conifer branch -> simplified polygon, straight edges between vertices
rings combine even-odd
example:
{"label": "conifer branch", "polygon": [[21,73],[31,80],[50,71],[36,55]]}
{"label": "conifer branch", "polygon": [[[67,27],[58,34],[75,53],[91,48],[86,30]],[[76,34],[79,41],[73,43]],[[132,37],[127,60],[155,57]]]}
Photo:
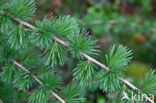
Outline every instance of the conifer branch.
{"label": "conifer branch", "polygon": [[29,28],[34,29],[35,29],[35,27],[27,22],[21,20],[17,18],[12,16],[12,18],[11,16],[12,20],[17,21],[19,23],[21,24],[19,25],[23,25]]}
{"label": "conifer branch", "polygon": [[[109,72],[110,70],[111,72],[111,69],[105,65],[93,58],[86,54],[82,52],[79,53],[82,55],[88,60],[96,64],[104,69]],[[128,81],[126,79],[120,78],[119,78],[122,82],[134,90],[139,91],[141,90],[139,89],[132,84]],[[60,39],[55,36],[56,41],[67,47],[69,46],[64,42],[64,41]],[[149,98],[147,96],[147,99],[152,103],[156,103],[154,102]]]}
{"label": "conifer branch", "polygon": [[139,91],[139,89],[132,84],[126,80],[122,78],[119,78],[121,81],[133,89]]}
{"label": "conifer branch", "polygon": [[[79,53],[84,56],[87,60],[89,60],[94,63],[101,67],[107,71],[109,71],[107,72],[111,71],[111,69],[102,63],[93,58],[86,54],[82,52]],[[20,24],[22,24],[22,25],[27,27],[31,29],[35,29],[35,26],[34,26],[30,24],[15,17],[11,17],[11,18]],[[128,81],[122,78],[119,78],[122,82],[134,90],[139,91],[141,90],[139,89],[132,84]],[[68,47],[68,46],[65,41],[62,40],[55,36],[55,38],[56,42],[57,42],[67,47]],[[61,98],[54,92],[51,90],[51,92],[57,99],[63,103],[65,103],[65,101]],[[23,66],[18,63],[19,62],[14,61],[14,64],[20,67],[23,67],[21,69],[25,70],[26,71],[25,67],[24,69]],[[36,77],[34,77],[35,80],[39,82],[40,80]],[[154,103],[150,98],[146,98],[152,103]]]}
{"label": "conifer branch", "polygon": [[[13,64],[17,66],[22,70],[28,73],[30,73],[30,71],[28,70],[21,64],[16,61],[13,61]],[[63,100],[60,96],[56,95],[58,94],[56,93],[52,90],[50,90],[50,91],[54,97],[55,97],[62,103],[66,103],[65,100]],[[35,75],[33,77],[37,83],[38,83],[42,86],[44,86],[41,80]]]}
{"label": "conifer branch", "polygon": [[82,52],[80,54],[82,55],[88,60],[98,65],[108,71],[111,71],[107,66],[101,63],[88,55]]}

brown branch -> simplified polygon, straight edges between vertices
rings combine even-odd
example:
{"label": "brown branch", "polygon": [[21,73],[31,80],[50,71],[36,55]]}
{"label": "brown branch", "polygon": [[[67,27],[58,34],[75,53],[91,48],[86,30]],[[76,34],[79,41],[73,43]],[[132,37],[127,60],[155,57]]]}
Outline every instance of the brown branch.
{"label": "brown branch", "polygon": [[[17,66],[22,70],[28,73],[29,73],[31,72],[27,69],[21,64],[16,61],[13,61],[13,64]],[[54,96],[62,103],[66,103],[65,100],[64,100],[60,97],[56,94],[58,93],[56,93],[52,90],[49,91],[54,95],[52,96]],[[33,77],[37,83],[38,83],[42,86],[44,86],[42,81],[35,75]]]}
{"label": "brown branch", "polygon": [[[92,62],[93,62],[101,67],[107,71],[110,71],[111,69],[107,67],[107,66],[93,58],[86,54],[82,52],[79,53],[84,56],[84,57]],[[15,17],[12,17],[12,19],[19,23],[20,24],[21,24],[31,29],[35,29],[35,27],[34,26],[30,24]],[[128,81],[124,79],[120,78],[119,78],[122,82],[134,90],[139,91],[140,91],[140,90]],[[64,42],[64,41],[60,39],[55,36],[55,40],[61,44],[67,47],[69,46]],[[59,97],[57,97],[58,95],[56,93],[52,92],[53,95],[57,98]],[[154,103],[150,98],[146,98],[152,103]],[[59,99],[63,101],[62,103],[66,103],[65,102],[63,99]],[[113,22],[115,22],[114,20]]]}
{"label": "brown branch", "polygon": [[88,55],[82,52],[79,53],[82,55],[88,60],[98,65],[108,71],[111,71],[107,66],[101,63]]}
{"label": "brown branch", "polygon": [[15,21],[19,23],[21,24],[19,25],[23,25],[29,28],[34,29],[35,29],[35,26],[32,25],[28,23],[17,18],[12,16],[11,18]]}

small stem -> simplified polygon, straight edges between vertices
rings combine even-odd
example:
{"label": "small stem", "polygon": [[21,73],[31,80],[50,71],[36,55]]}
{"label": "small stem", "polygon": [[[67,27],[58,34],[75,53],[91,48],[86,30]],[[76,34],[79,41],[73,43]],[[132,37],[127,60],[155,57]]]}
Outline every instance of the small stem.
{"label": "small stem", "polygon": [[50,91],[57,99],[63,103],[66,103],[65,100],[64,100],[55,93],[54,91],[50,90]]}
{"label": "small stem", "polygon": [[87,59],[88,62],[90,62],[90,59]]}
{"label": "small stem", "polygon": [[[17,66],[22,70],[28,73],[30,73],[30,71],[29,71],[21,64],[16,61],[13,61],[13,64]],[[57,95],[57,93],[56,93],[52,90],[49,91],[54,95],[52,96],[54,96],[62,103],[66,103],[62,98]],[[33,77],[36,81],[37,82],[42,86],[43,86],[43,84],[41,80],[35,75]]]}
{"label": "small stem", "polygon": [[54,37],[57,42],[67,47],[69,46],[64,42],[64,41],[60,39],[55,36],[56,37]]}
{"label": "small stem", "polygon": [[11,17],[12,19],[13,20],[19,23],[20,24],[21,24],[31,29],[35,29],[35,26],[32,25],[26,22],[19,19],[15,17]]}
{"label": "small stem", "polygon": [[108,71],[110,71],[110,69],[105,65],[96,60],[88,55],[82,52],[79,53],[82,55],[87,59],[98,65]]}
{"label": "small stem", "polygon": [[30,73],[26,68],[16,61],[13,61],[13,64],[19,67],[20,69],[26,71],[24,72]]}
{"label": "small stem", "polygon": [[119,78],[123,83],[127,85],[133,89],[137,91],[139,91],[139,89],[126,80],[121,78]]}
{"label": "small stem", "polygon": [[35,74],[33,77],[42,87],[43,85],[43,84]]}

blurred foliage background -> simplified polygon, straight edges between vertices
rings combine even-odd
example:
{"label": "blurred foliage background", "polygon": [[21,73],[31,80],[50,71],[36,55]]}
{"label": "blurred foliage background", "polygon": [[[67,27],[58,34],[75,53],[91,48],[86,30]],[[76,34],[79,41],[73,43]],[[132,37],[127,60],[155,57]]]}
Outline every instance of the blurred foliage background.
{"label": "blurred foliage background", "polygon": [[[52,15],[56,16],[63,15],[71,15],[77,18],[79,22],[79,26],[83,29],[85,29],[90,32],[89,35],[94,35],[99,40],[97,45],[99,45],[101,50],[100,58],[97,58],[104,62],[104,59],[102,59],[108,51],[110,45],[117,44],[122,44],[127,46],[133,50],[134,57],[127,70],[128,71],[123,71],[128,79],[129,77],[134,78],[130,81],[139,87],[139,84],[141,84],[141,80],[144,76],[146,72],[147,72],[152,68],[156,68],[156,21],[155,17],[156,9],[156,0],[36,0],[37,6],[37,10],[36,15],[31,20],[42,19],[46,15]],[[82,103],[118,103],[118,99],[117,92],[113,93],[107,93],[103,92],[96,88],[96,85],[95,85],[88,89],[87,96],[87,100]],[[14,100],[18,103],[25,101],[24,93],[22,92],[19,93],[13,92],[14,93],[11,97],[6,94],[5,98],[0,96],[2,99],[8,98],[12,98],[9,100]],[[14,91],[14,89],[5,84],[0,81],[0,85],[4,85],[5,88],[0,88],[0,92],[5,92],[9,89],[13,89],[11,90]],[[77,61],[73,59],[73,63],[69,63],[60,68],[68,68],[70,70],[74,69],[74,65],[70,65]],[[64,75],[65,81],[71,80],[72,77],[70,77],[71,73],[70,71],[65,71],[68,72]],[[62,71],[59,71],[61,76],[65,69],[62,69]],[[21,98],[22,96],[22,100],[20,101],[16,98]],[[12,102],[4,101],[3,102],[10,103]],[[108,100],[108,98],[112,98],[112,100]],[[7,93],[10,94],[12,93]]]}

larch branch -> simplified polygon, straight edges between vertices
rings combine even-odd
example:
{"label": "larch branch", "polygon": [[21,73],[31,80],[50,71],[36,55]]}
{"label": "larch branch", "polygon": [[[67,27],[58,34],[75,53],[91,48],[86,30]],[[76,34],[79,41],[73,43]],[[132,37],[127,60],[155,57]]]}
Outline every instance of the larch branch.
{"label": "larch branch", "polygon": [[[21,64],[16,61],[13,61],[13,64],[17,66],[22,70],[28,73],[29,73],[31,72],[27,69]],[[56,93],[52,90],[50,90],[50,91],[54,97],[55,97],[62,103],[66,103],[65,100],[63,100],[60,96],[56,95],[58,94]],[[44,86],[42,81],[35,75],[33,75],[33,77],[37,83],[38,83],[42,86]]]}
{"label": "larch branch", "polygon": [[[85,57],[85,58],[98,65],[104,69],[109,72],[110,70],[111,72],[111,69],[102,63],[97,60],[82,52],[79,53]],[[35,29],[35,27],[34,26],[30,24],[15,17],[11,17],[11,18],[20,24],[21,24],[31,29]],[[128,81],[122,78],[119,78],[122,82],[134,90],[138,91],[140,90]],[[67,47],[68,47],[68,46],[65,41],[64,41],[60,39],[55,36],[55,40],[59,43]],[[60,97],[53,92],[51,93],[58,99],[62,100],[62,103],[66,103],[65,102],[63,99],[57,98]],[[150,98],[146,98],[152,103],[154,103]],[[113,21],[113,24],[115,22],[116,24],[116,21]]]}

